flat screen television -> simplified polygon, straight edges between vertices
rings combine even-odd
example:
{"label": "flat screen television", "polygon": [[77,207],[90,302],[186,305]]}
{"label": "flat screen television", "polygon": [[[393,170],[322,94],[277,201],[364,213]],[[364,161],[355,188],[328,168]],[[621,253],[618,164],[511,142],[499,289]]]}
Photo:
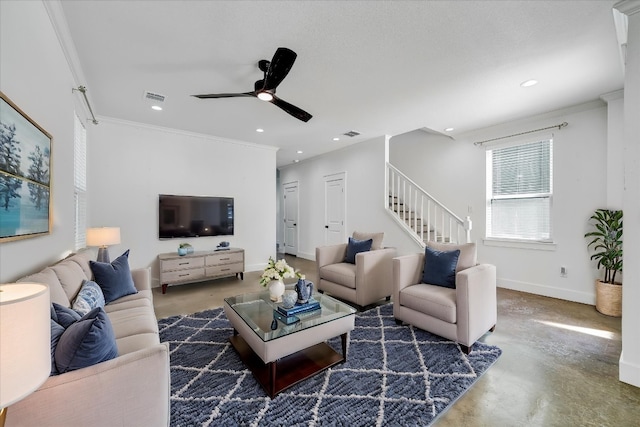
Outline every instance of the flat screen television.
{"label": "flat screen television", "polygon": [[226,197],[190,196],[171,195],[159,194],[158,223],[159,239],[229,235],[234,235],[234,199]]}

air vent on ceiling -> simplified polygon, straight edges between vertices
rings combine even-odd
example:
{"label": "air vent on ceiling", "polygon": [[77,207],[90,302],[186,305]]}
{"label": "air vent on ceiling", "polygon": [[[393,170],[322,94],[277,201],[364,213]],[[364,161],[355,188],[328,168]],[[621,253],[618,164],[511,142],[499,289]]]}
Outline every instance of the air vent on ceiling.
{"label": "air vent on ceiling", "polygon": [[345,136],[354,137],[360,135],[360,133],[356,131],[352,130],[345,133],[344,134]]}
{"label": "air vent on ceiling", "polygon": [[153,92],[145,91],[144,94],[144,99],[148,99],[157,102],[164,102],[165,100],[165,96],[160,94],[155,93]]}

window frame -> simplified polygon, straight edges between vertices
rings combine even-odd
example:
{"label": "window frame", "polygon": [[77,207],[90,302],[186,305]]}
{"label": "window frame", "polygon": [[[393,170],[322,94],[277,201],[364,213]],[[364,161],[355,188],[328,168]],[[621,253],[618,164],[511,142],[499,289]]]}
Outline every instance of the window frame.
{"label": "window frame", "polygon": [[[552,215],[553,211],[554,187],[553,181],[554,173],[553,149],[554,145],[554,137],[552,134],[526,139],[513,140],[509,143],[505,144],[493,144],[486,147],[486,223],[484,243],[490,246],[498,246],[520,248],[531,248],[545,250],[555,250]],[[493,168],[493,153],[497,150],[538,143],[543,143],[549,141],[549,191],[545,192],[531,193],[494,195]],[[548,199],[548,238],[527,238],[520,235],[511,237],[502,235],[498,236],[492,235],[493,202],[496,200],[521,200],[534,199],[541,198]]]}

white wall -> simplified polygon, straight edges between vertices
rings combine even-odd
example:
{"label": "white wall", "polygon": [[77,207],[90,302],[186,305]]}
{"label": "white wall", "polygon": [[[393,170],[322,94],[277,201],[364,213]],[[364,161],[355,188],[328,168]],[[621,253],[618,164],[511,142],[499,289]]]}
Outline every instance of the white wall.
{"label": "white wall", "polygon": [[620,379],[640,388],[640,335],[637,328],[640,323],[640,311],[638,307],[640,300],[640,242],[638,238],[640,234],[640,76],[640,1],[625,1],[617,5],[629,18],[624,96],[624,176],[625,184],[623,196],[624,228],[624,239],[623,243],[624,263],[622,337],[622,351],[619,368]]}
{"label": "white wall", "polygon": [[[222,139],[100,117],[100,125],[88,128],[88,178],[89,198],[88,227],[117,226],[121,228],[121,244],[110,248],[111,259],[130,248],[130,264],[139,267],[153,266],[154,287],[158,285],[158,271],[157,254],[165,252],[175,252],[179,242],[188,242],[197,250],[213,250],[220,241],[229,241],[231,246],[245,248],[246,271],[263,269],[269,257],[275,255],[276,226],[276,148],[246,143],[228,142]],[[205,237],[185,239],[158,240],[158,194],[197,195],[235,197],[235,234],[231,236]]]}
{"label": "white wall", "polygon": [[51,157],[52,215],[53,222],[50,235],[12,242],[0,243],[0,282],[9,282],[43,267],[62,258],[73,250],[74,242],[73,152],[73,119],[78,95],[72,93],[72,88],[77,87],[67,63],[48,15],[42,2],[9,2],[1,1],[0,9],[0,90],[31,118],[53,136]]}
{"label": "white wall", "polygon": [[[387,213],[384,206],[385,147],[386,137],[383,136],[366,141],[292,165],[280,168],[280,185],[295,181],[299,183],[299,257],[315,260],[315,248],[325,244],[324,197],[324,176],[346,171],[346,235],[350,235],[355,231],[385,231],[384,245],[396,247],[399,253],[417,252],[421,249],[403,234],[400,228]],[[279,241],[283,241],[283,237],[279,235]]]}
{"label": "white wall", "polygon": [[[473,224],[472,239],[478,243],[478,261],[496,264],[498,274],[498,286],[590,304],[595,304],[594,282],[597,272],[589,259],[584,234],[587,230],[587,221],[594,209],[605,206],[607,198],[607,111],[599,102],[567,110],[494,127],[472,135],[464,135],[455,141],[445,137],[432,135],[419,131],[393,137],[390,146],[390,161],[459,216],[465,217],[470,205]],[[555,246],[552,250],[512,247],[490,246],[484,243],[486,224],[486,172],[485,149],[472,144],[473,141],[489,139],[554,125],[566,121],[570,124],[561,130],[548,131],[554,133],[554,193],[552,211],[553,238]],[[566,266],[568,273],[566,278],[560,277],[560,266]]]}

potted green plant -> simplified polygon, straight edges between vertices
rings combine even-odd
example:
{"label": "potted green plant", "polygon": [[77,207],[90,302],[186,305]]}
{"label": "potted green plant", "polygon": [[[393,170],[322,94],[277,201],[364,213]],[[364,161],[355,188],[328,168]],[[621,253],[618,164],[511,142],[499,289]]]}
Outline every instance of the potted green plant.
{"label": "potted green plant", "polygon": [[596,309],[606,315],[618,317],[622,316],[622,283],[616,281],[616,274],[622,271],[623,261],[622,239],[623,233],[622,210],[597,209],[590,218],[590,222],[593,226],[594,230],[585,234],[585,238],[592,238],[587,247],[594,249],[591,259],[597,261],[597,269],[604,269],[604,280],[596,280]]}

